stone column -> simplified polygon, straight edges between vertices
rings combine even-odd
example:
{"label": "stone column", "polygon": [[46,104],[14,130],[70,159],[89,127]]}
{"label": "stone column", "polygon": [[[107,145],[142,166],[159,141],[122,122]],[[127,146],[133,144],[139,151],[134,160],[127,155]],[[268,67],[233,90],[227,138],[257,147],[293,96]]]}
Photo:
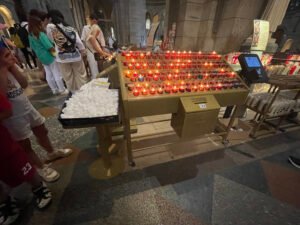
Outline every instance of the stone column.
{"label": "stone column", "polygon": [[112,19],[114,23],[114,26],[117,40],[120,45],[125,45],[129,43],[129,4],[128,0],[116,0],[114,4],[112,16]]}
{"label": "stone column", "polygon": [[290,0],[269,0],[266,8],[262,16],[262,19],[270,22],[270,32],[275,32],[277,27],[277,26],[281,24],[284,17],[289,4]]}
{"label": "stone column", "polygon": [[140,45],[144,46],[146,42],[147,37],[146,36],[146,26],[145,28],[146,22],[146,1],[144,0],[129,0],[129,26],[130,44],[133,44],[139,47]]}

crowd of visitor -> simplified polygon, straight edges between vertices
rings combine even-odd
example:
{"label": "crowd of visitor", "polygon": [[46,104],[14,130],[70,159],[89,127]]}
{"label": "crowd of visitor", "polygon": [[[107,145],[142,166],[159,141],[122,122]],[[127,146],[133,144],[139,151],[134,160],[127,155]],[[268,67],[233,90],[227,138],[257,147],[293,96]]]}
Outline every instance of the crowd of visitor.
{"label": "crowd of visitor", "polygon": [[[111,57],[110,53],[104,49],[105,43],[103,33],[97,23],[97,18],[94,14],[90,16],[90,24],[84,27],[81,38],[76,30],[66,22],[62,13],[57,10],[51,10],[47,13],[37,10],[31,10],[26,21],[11,27],[1,24],[1,29],[8,28],[10,39],[1,35],[0,46],[0,140],[1,144],[0,159],[0,224],[6,225],[14,223],[20,214],[20,209],[14,198],[5,192],[5,186],[12,188],[26,182],[30,184],[35,198],[36,206],[40,209],[46,208],[51,203],[52,195],[46,184],[48,182],[56,182],[61,175],[47,164],[59,158],[67,157],[73,153],[72,149],[55,149],[48,136],[48,131],[45,125],[45,119],[33,106],[23,91],[29,85],[22,69],[28,67],[33,70],[40,64],[45,73],[46,80],[51,90],[54,95],[64,95],[78,91],[82,85],[95,78],[101,70],[103,61]],[[32,148],[30,136],[34,136],[40,145],[47,153],[47,159],[41,159]],[[23,56],[27,64],[22,63]]]}

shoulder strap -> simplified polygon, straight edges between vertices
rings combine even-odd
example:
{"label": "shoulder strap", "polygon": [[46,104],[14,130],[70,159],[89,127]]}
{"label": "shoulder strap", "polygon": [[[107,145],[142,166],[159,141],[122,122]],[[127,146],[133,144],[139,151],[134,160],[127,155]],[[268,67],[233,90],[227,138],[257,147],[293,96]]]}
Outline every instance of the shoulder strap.
{"label": "shoulder strap", "polygon": [[58,24],[55,24],[56,28],[63,34],[63,37],[64,35],[66,39],[71,43],[75,45],[76,42],[70,38]]}

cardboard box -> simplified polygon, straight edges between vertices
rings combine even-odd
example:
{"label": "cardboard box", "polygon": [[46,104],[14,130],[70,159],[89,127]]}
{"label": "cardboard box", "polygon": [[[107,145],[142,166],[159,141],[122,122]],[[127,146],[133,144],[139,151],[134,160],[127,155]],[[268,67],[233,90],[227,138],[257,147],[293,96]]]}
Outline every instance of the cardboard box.
{"label": "cardboard box", "polygon": [[[232,127],[234,128],[229,132],[228,140],[245,140],[249,137],[252,127],[250,124],[239,119],[235,119],[235,120]],[[219,128],[221,128],[221,131],[225,131],[227,128],[230,119],[220,119],[219,118],[218,123]],[[242,129],[242,131],[240,130],[238,129]]]}
{"label": "cardboard box", "polygon": [[215,128],[217,122],[218,116],[220,110],[220,106],[217,101],[213,95],[203,95],[205,96],[182,97],[180,100],[177,113],[172,113],[171,125],[176,132],[178,136],[183,138],[194,137],[206,134],[209,134],[213,132]]}

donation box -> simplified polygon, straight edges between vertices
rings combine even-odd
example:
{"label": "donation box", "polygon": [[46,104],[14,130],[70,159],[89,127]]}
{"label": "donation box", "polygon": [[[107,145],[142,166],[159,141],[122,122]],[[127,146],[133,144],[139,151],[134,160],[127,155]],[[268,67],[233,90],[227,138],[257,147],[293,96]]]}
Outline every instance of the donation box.
{"label": "donation box", "polygon": [[220,110],[220,106],[217,101],[213,95],[204,95],[200,96],[186,97],[181,97],[180,99],[177,113],[172,113],[171,125],[179,137],[186,138],[204,135],[205,134],[209,134],[213,132],[215,128],[218,119],[218,115]]}

